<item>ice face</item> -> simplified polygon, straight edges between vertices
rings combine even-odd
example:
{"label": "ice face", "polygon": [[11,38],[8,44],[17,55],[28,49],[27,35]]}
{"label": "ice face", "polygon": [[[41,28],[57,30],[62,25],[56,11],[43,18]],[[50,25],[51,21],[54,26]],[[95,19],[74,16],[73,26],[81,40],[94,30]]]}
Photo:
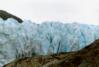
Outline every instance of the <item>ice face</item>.
{"label": "ice face", "polygon": [[53,23],[55,22],[48,22],[40,24],[33,23],[30,21],[24,21],[24,22],[20,24],[19,22],[14,19],[10,18],[4,21],[4,20],[0,18],[0,67],[5,64],[13,60],[18,58],[29,57],[36,55],[45,55],[54,53],[65,52],[76,51],[83,48],[94,41],[94,40],[99,39],[99,26],[89,25],[84,24],[72,23],[63,24],[59,22]]}

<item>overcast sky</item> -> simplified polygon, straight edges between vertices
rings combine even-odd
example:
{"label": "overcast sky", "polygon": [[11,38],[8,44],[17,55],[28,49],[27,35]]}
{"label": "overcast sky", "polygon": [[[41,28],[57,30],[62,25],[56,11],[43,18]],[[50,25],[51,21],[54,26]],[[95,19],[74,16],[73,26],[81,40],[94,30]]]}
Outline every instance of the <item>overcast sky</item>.
{"label": "overcast sky", "polygon": [[0,9],[6,10],[7,11],[13,14],[22,18],[23,19],[30,20],[34,22],[41,23],[43,21],[55,21],[70,22],[78,22],[82,23],[95,24],[99,24],[99,0],[0,0]]}

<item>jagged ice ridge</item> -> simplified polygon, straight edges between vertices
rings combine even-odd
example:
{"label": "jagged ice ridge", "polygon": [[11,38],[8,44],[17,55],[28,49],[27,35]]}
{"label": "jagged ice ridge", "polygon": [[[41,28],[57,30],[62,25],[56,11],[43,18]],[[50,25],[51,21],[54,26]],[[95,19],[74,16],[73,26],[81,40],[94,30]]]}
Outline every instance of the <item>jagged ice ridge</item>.
{"label": "jagged ice ridge", "polygon": [[59,22],[48,22],[40,24],[33,23],[30,21],[24,21],[24,22],[20,24],[17,20],[10,18],[6,20],[0,19],[0,67],[1,67],[5,64],[15,59],[25,57],[30,57],[34,55],[46,55],[55,53],[64,52],[76,51],[83,48],[94,41],[94,40],[99,39],[99,26],[91,25],[82,24],[74,23],[68,23],[64,24]]}

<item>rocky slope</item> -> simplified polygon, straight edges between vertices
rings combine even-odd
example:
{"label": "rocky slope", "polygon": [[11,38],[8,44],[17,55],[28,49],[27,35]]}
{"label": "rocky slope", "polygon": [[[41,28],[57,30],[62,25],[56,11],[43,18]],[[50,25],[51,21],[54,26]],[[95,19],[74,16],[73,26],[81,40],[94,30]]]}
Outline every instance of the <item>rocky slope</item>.
{"label": "rocky slope", "polygon": [[99,67],[99,40],[97,40],[95,41],[88,46],[76,52],[71,52],[63,53],[55,54],[47,56],[38,56],[29,58],[29,57],[16,60],[10,63],[3,66],[4,67]]}

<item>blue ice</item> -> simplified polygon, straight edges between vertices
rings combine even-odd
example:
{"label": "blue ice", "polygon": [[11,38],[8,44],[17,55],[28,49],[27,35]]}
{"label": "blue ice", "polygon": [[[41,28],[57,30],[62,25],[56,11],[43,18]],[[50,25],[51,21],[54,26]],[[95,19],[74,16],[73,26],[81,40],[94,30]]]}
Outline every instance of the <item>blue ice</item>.
{"label": "blue ice", "polygon": [[14,19],[10,18],[6,20],[3,20],[1,17],[0,20],[0,67],[5,64],[15,59],[25,57],[30,57],[34,55],[46,55],[55,53],[64,52],[76,51],[81,49],[93,42],[94,40],[99,39],[99,26],[91,25],[76,23],[66,23],[64,24],[60,22],[47,22],[40,24],[32,23],[31,21],[27,21],[27,20],[22,23],[18,23],[18,21]]}

